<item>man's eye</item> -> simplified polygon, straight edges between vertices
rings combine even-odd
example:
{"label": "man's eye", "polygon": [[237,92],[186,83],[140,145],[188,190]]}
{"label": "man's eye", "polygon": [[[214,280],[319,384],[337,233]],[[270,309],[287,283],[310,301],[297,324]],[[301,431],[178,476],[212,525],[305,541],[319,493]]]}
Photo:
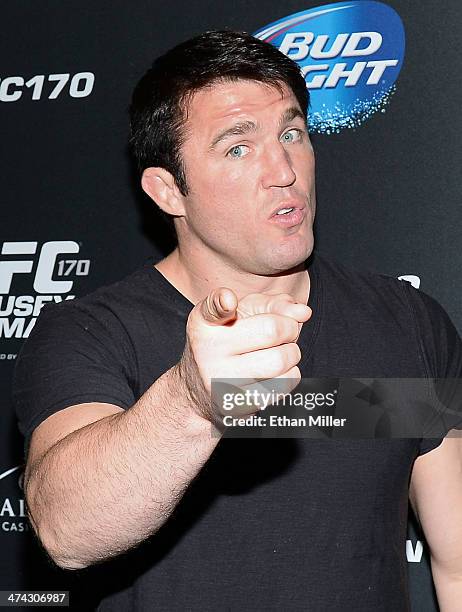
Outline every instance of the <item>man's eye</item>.
{"label": "man's eye", "polygon": [[290,130],[289,130],[282,135],[281,139],[283,142],[290,143],[300,140],[302,136],[302,131],[298,129],[294,128]]}
{"label": "man's eye", "polygon": [[246,149],[248,149],[249,148],[244,145],[237,145],[233,147],[227,152],[227,156],[231,157],[232,158],[239,158],[243,157],[246,153]]}

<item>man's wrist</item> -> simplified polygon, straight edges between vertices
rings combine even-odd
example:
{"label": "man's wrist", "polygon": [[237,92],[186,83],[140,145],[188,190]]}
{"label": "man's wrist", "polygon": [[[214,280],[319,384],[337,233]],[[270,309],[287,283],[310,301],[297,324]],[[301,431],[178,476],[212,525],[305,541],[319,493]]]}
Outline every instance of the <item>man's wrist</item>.
{"label": "man's wrist", "polygon": [[218,413],[213,405],[211,394],[207,392],[201,380],[198,380],[197,373],[188,364],[188,359],[183,357],[172,369],[172,373],[175,389],[182,395],[184,404],[193,421],[198,419],[207,423],[209,427],[213,426],[217,433],[223,431],[223,425]]}

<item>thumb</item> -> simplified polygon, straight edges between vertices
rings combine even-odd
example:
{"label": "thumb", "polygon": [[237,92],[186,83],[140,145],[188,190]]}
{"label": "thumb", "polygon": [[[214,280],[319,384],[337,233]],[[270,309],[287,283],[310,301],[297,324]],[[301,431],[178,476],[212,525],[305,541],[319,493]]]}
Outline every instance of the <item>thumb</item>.
{"label": "thumb", "polygon": [[238,299],[233,290],[225,287],[220,287],[211,291],[207,297],[203,299],[199,306],[199,311],[206,322],[219,325],[225,324],[236,317],[236,311],[238,303]]}

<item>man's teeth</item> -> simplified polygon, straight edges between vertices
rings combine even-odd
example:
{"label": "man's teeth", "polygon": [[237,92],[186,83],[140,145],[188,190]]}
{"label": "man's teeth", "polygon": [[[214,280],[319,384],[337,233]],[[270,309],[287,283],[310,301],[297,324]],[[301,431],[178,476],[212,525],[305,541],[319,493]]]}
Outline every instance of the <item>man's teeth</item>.
{"label": "man's teeth", "polygon": [[295,209],[293,208],[286,208],[279,210],[277,213],[277,215],[287,214],[287,213],[292,211]]}

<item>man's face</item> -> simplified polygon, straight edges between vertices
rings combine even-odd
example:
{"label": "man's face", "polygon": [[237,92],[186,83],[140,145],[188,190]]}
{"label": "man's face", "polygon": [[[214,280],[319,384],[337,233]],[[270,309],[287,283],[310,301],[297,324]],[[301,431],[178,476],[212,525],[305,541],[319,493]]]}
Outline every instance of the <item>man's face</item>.
{"label": "man's face", "polygon": [[[255,274],[268,275],[287,270],[303,262],[311,253],[313,246],[312,227],[315,211],[314,153],[308,136],[305,120],[293,92],[283,85],[282,94],[278,89],[252,81],[241,80],[234,82],[219,82],[196,93],[189,106],[185,142],[181,150],[189,193],[184,199],[185,215],[180,221],[179,241],[187,241],[190,248],[200,249],[211,264],[219,259],[235,269]],[[274,211],[282,207],[296,209],[291,214],[272,216]]]}

